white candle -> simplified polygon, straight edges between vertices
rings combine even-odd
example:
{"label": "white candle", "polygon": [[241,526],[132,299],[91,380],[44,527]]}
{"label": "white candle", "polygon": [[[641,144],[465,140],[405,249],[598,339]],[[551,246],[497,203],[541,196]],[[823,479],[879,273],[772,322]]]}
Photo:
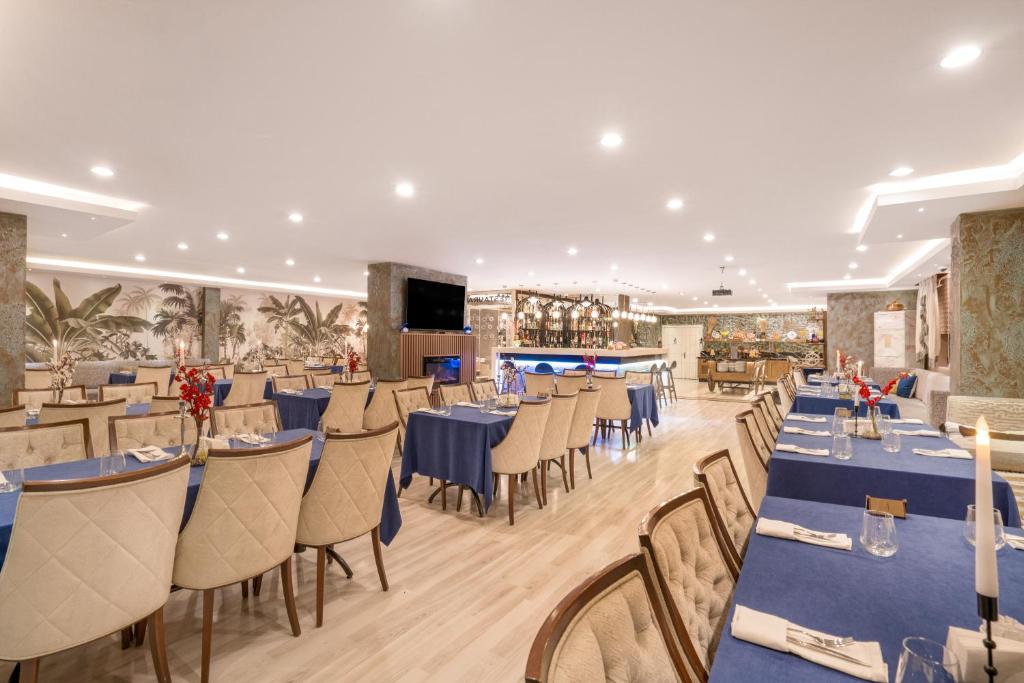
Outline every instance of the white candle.
{"label": "white candle", "polygon": [[840,350],[837,349],[836,354],[836,371],[840,371],[840,358],[841,354]]}
{"label": "white candle", "polygon": [[976,470],[975,493],[976,529],[975,560],[975,571],[976,593],[994,598],[998,598],[998,584],[993,515],[993,494],[989,431],[984,417],[979,417],[976,426]]}
{"label": "white candle", "polygon": [[858,361],[857,366],[857,373],[858,377],[861,376],[862,372],[863,361]]}

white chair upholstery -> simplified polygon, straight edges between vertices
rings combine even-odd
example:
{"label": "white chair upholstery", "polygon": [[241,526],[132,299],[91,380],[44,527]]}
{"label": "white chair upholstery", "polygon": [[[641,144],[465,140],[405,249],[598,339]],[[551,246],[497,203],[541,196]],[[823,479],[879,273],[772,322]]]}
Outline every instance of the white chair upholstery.
{"label": "white chair upholstery", "polygon": [[777,382],[778,392],[781,402],[779,410],[782,416],[788,415],[792,408],[795,398],[791,393],[787,384],[781,377]]}
{"label": "white chair upholstery", "polygon": [[653,373],[645,371],[627,371],[623,374],[627,384],[653,384],[654,380]]}
{"label": "white chair upholstery", "polygon": [[588,386],[587,379],[585,374],[580,375],[564,375],[556,377],[556,382],[557,392],[561,394],[570,394],[575,393]]}
{"label": "white chair upholstery", "polygon": [[161,396],[167,396],[169,393],[169,388],[171,380],[172,368],[168,367],[152,366],[140,366],[136,368],[135,384],[148,384],[152,382],[156,384],[156,395]]}
{"label": "white chair upholstery", "polygon": [[725,541],[726,548],[730,553],[734,566],[741,567],[743,558],[756,518],[756,512],[740,484],[738,474],[727,449],[701,459],[694,466],[694,472],[698,483],[706,489],[722,537]]}
{"label": "white chair upholstery", "polygon": [[302,374],[301,375],[281,376],[272,376],[273,391],[276,393],[285,390],[290,390],[301,391],[310,388],[310,381],[308,375]]}
{"label": "white chair upholstery", "polygon": [[98,387],[100,401],[106,401],[124,398],[128,404],[148,404],[153,396],[157,394],[157,386],[156,382],[142,383],[137,382],[133,384],[120,384],[102,385]]}
{"label": "white chair upholstery", "polygon": [[[20,388],[14,390],[13,395],[12,405],[24,405],[27,410],[40,410],[43,404],[52,402],[53,394],[52,389],[28,389]],[[78,403],[85,402],[87,398],[85,385],[73,385],[65,388],[60,400],[64,403]]]}
{"label": "white chair upholstery", "polygon": [[369,390],[369,381],[358,383],[346,383],[334,385],[329,402],[321,417],[323,428],[326,432],[347,433],[361,433],[363,429],[364,414]]}
{"label": "white chair upholstery", "polygon": [[89,419],[84,418],[51,424],[2,428],[0,432],[0,471],[40,466],[93,457],[93,448],[90,433]]}
{"label": "white chair upholstery", "polygon": [[762,396],[761,400],[764,407],[771,422],[775,424],[776,433],[780,430],[783,424],[784,420],[783,416],[780,412],[775,400],[777,392],[773,391]]}
{"label": "white chair upholstery", "polygon": [[764,442],[759,432],[751,411],[745,411],[735,417],[737,438],[739,442],[741,458],[747,483],[747,497],[755,511],[759,510],[761,502],[766,493],[768,464],[771,455],[771,451]]}
{"label": "white chair upholstery", "polygon": [[179,407],[180,399],[176,396],[155,396],[150,399],[149,415],[172,412],[177,413],[180,411]]}
{"label": "white chair upholstery", "polygon": [[625,377],[620,378],[599,376],[595,373],[592,379],[593,386],[601,388],[600,400],[598,404],[596,416],[605,432],[609,429],[619,428],[622,432],[622,447],[626,448],[628,444],[628,422],[632,410],[627,388],[627,381]]}
{"label": "white chair upholstery", "polygon": [[425,386],[421,386],[395,391],[394,396],[397,412],[400,424],[400,432],[399,443],[404,443],[404,436],[409,414],[416,410],[431,408],[429,395]]}
{"label": "white chair upholstery", "polygon": [[525,393],[530,396],[550,395],[555,393],[555,378],[553,374],[547,373],[536,373],[527,371],[523,373],[525,386]]}
{"label": "white chair upholstery", "polygon": [[109,455],[109,445],[108,418],[112,416],[125,415],[126,407],[125,398],[95,403],[66,405],[45,403],[40,410],[39,419],[39,424],[50,424],[85,418],[89,419],[89,427],[94,457]]}
{"label": "white chair upholstery", "polygon": [[555,394],[551,396],[551,406],[544,430],[539,455],[541,478],[542,501],[547,505],[547,474],[550,460],[561,468],[564,488],[567,494],[570,490],[568,475],[565,459],[567,452],[568,437],[572,427],[573,419],[578,398],[578,393],[571,394]]}
{"label": "white chair upholstery", "polygon": [[[108,429],[110,441],[110,451],[114,453],[150,446],[162,448],[182,446],[181,433],[182,422],[176,413],[161,413],[163,414],[113,416],[108,419]],[[196,428],[194,419],[189,417],[184,420],[185,429],[184,443],[187,447],[196,443]]]}
{"label": "white chair upholstery", "polygon": [[492,470],[495,476],[503,474],[508,475],[509,521],[510,525],[514,525],[514,505],[516,480],[521,473],[532,472],[538,507],[543,507],[536,470],[539,460],[540,450],[546,424],[551,407],[551,397],[540,401],[525,401],[521,403],[509,431],[503,440],[492,448]]}
{"label": "white chair upholstery", "polygon": [[11,407],[0,409],[0,428],[17,427],[25,427],[27,416],[25,405],[15,405]]}
{"label": "white chair upholstery", "polygon": [[433,394],[434,379],[433,375],[428,377],[424,376],[418,377],[414,376],[407,378],[406,382],[407,382],[406,388],[411,389],[421,387],[425,388],[428,395],[429,396]]}
{"label": "white chair upholstery", "polygon": [[752,405],[755,411],[760,415],[761,421],[758,425],[765,428],[773,444],[777,441],[779,434],[779,427],[768,408],[766,398],[762,397],[757,400],[753,401]]}
{"label": "white chair upholstery", "polygon": [[441,400],[444,405],[450,406],[460,402],[473,402],[469,384],[453,384],[451,385],[441,385],[439,388]]}
{"label": "white chair upholstery", "polygon": [[267,372],[237,372],[234,376],[228,393],[224,400],[224,406],[232,406],[249,405],[263,401],[266,388]]}
{"label": "white chair upholstery", "polygon": [[392,381],[388,380],[378,380],[370,403],[366,408],[364,415],[363,428],[369,430],[379,429],[399,420],[399,417],[394,396],[395,392],[406,389],[407,385],[405,380]]}
{"label": "white chair upholstery", "polygon": [[751,413],[758,432],[767,448],[769,455],[774,447],[778,436],[777,432],[773,434],[769,424],[770,420],[767,417],[765,411],[757,400],[751,403]]}
{"label": "white chair upholstery", "polygon": [[28,389],[50,389],[52,380],[52,372],[48,369],[25,368],[25,372],[24,387]]}
{"label": "white chair upholstery", "polygon": [[184,507],[189,470],[187,457],[152,467],[102,478],[57,482],[26,482],[20,498],[6,558],[0,576],[0,659],[22,662],[21,680],[36,680],[39,658],[87,643],[147,618],[158,680],[170,681],[163,636],[162,609],[169,596],[176,543]]}
{"label": "white chair upholstery", "polygon": [[394,423],[384,429],[354,434],[330,434],[326,436],[320,460],[312,482],[301,503],[296,543],[317,548],[316,626],[322,626],[327,550],[326,546],[350,540],[369,533],[382,589],[387,592],[388,586],[381,555],[379,528],[391,461],[398,435],[398,424]]}
{"label": "white chair upholstery", "polygon": [[600,385],[592,388],[583,387],[579,390],[572,423],[567,441],[567,448],[569,452],[569,462],[570,488],[575,489],[575,456],[577,450],[584,454],[588,478],[592,478],[589,450],[591,443],[591,436],[602,391]]}
{"label": "white chair upholstery", "polygon": [[474,401],[482,401],[497,397],[497,389],[493,380],[479,380],[471,383],[471,389]]}
{"label": "white chair upholstery", "polygon": [[282,431],[281,420],[276,402],[268,401],[243,406],[224,406],[211,408],[211,432],[215,437],[230,436],[253,433],[262,435]]}

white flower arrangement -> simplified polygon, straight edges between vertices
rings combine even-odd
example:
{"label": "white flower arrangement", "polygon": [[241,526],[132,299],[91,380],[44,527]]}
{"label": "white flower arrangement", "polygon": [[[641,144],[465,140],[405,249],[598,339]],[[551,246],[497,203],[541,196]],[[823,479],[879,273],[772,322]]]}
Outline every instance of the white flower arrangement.
{"label": "white flower arrangement", "polygon": [[63,353],[58,356],[55,349],[54,358],[47,365],[51,373],[51,387],[55,392],[62,393],[66,387],[71,384],[77,366],[81,359],[80,354],[72,351]]}

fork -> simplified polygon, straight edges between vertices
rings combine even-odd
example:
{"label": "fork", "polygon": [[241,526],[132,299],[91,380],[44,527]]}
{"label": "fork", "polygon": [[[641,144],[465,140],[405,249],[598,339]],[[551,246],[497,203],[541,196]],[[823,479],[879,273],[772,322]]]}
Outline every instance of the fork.
{"label": "fork", "polygon": [[790,626],[786,629],[812,639],[827,647],[847,647],[856,641],[851,637],[823,637],[796,627]]}
{"label": "fork", "polygon": [[827,654],[842,660],[862,666],[870,666],[867,662],[852,656],[846,654],[841,651],[817,643],[812,641],[802,640],[791,636],[787,636],[787,642],[793,644],[809,648],[816,651]]}
{"label": "fork", "polygon": [[823,540],[834,540],[839,534],[832,532],[820,532],[809,530],[795,525],[794,529],[794,533],[805,535]]}

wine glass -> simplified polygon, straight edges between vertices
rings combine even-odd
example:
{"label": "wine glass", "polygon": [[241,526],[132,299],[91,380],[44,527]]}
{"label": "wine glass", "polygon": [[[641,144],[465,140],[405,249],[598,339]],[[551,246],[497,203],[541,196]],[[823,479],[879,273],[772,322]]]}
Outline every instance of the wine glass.
{"label": "wine glass", "polygon": [[953,652],[937,642],[922,637],[908,637],[903,640],[896,676],[895,683],[957,683],[960,679],[961,665]]}
{"label": "wine glass", "polygon": [[[974,546],[976,541],[976,505],[970,504],[967,509],[963,533],[964,537],[970,545]],[[1006,543],[1006,537],[1001,512],[998,508],[993,508],[993,517],[995,546],[997,550],[1002,548]]]}

